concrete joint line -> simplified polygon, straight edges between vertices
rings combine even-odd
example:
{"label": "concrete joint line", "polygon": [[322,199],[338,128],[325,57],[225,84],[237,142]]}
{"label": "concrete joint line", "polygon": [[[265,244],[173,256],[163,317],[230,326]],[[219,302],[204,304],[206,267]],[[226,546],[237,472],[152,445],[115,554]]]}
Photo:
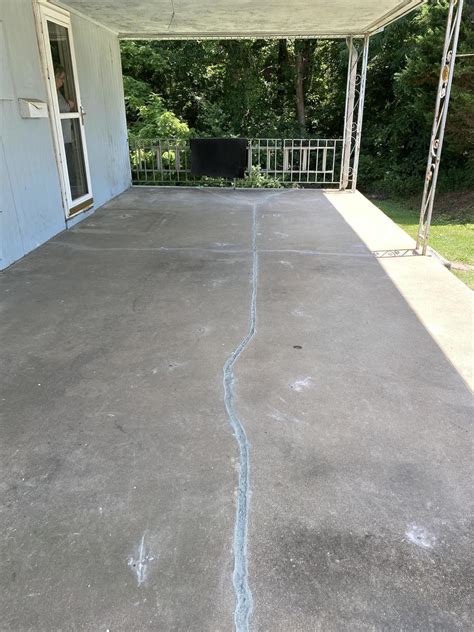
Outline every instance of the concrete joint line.
{"label": "concrete joint line", "polygon": [[[175,252],[206,253],[212,253],[224,255],[244,255],[253,252],[248,249],[215,247],[183,246],[167,247],[163,246],[153,247],[97,247],[70,242],[62,240],[49,242],[48,245],[54,246],[65,247],[80,251],[121,252],[156,252],[160,253]],[[279,254],[321,257],[328,256],[333,257],[362,258],[366,259],[376,257],[380,258],[382,256],[381,251],[375,251],[372,253],[357,253],[303,250],[287,248],[280,248],[278,249],[263,249],[259,250],[259,254]],[[386,253],[393,251],[384,251]]]}

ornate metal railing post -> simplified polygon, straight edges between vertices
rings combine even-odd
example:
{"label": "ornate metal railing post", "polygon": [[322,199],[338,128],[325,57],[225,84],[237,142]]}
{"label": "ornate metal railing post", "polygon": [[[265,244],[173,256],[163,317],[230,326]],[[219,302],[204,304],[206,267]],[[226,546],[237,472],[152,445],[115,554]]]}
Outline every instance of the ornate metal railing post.
{"label": "ornate metal railing post", "polygon": [[432,213],[440,162],[442,148],[455,62],[463,4],[463,0],[450,0],[439,82],[428,159],[420,216],[416,249],[422,248],[422,254],[425,255],[427,250]]}
{"label": "ornate metal railing post", "polygon": [[[354,39],[351,35],[346,41],[349,51],[349,55],[346,94],[346,101],[344,121],[343,152],[340,187],[343,191],[351,184],[352,191],[356,190],[362,127],[369,45],[369,36],[364,36],[362,57]],[[359,66],[360,59],[362,59],[360,71]]]}
{"label": "ornate metal railing post", "polygon": [[346,89],[346,99],[344,120],[343,149],[340,188],[344,190],[347,188],[349,181],[350,163],[352,140],[356,82],[358,58],[358,52],[352,36],[345,39],[349,50],[349,54],[347,78]]}
{"label": "ornate metal railing post", "polygon": [[362,61],[362,65],[360,75],[360,82],[355,84],[359,91],[358,100],[357,122],[355,132],[355,140],[351,182],[352,180],[352,191],[356,191],[361,140],[365,95],[368,60],[369,44],[369,37],[367,34],[364,38]]}

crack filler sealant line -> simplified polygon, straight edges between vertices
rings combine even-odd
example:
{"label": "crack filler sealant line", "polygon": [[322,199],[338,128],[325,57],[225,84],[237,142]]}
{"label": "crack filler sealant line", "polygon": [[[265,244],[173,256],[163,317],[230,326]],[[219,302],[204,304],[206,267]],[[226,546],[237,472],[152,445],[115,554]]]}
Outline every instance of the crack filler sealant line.
{"label": "crack filler sealant line", "polygon": [[229,421],[238,444],[240,457],[237,496],[236,518],[234,530],[234,563],[233,582],[236,601],[234,614],[235,632],[248,632],[252,607],[252,594],[249,586],[248,575],[247,541],[250,500],[250,477],[249,444],[245,430],[235,411],[234,402],[234,381],[233,368],[238,359],[256,332],[257,305],[258,265],[257,236],[257,208],[260,204],[264,204],[272,198],[282,195],[284,191],[264,196],[262,201],[252,203],[252,261],[250,315],[248,333],[232,353],[224,364],[223,371],[224,402]]}
{"label": "crack filler sealant line", "polygon": [[233,367],[241,354],[256,332],[256,310],[258,267],[256,202],[252,210],[252,291],[250,309],[250,317],[248,333],[225,362],[223,370],[224,401],[229,420],[239,447],[240,459],[237,495],[236,520],[234,530],[234,565],[233,580],[236,602],[234,616],[235,628],[237,632],[247,632],[249,628],[249,622],[252,609],[252,597],[248,581],[247,538],[250,495],[249,466],[249,445],[245,430],[236,413],[234,406],[234,395],[233,388],[234,382]]}

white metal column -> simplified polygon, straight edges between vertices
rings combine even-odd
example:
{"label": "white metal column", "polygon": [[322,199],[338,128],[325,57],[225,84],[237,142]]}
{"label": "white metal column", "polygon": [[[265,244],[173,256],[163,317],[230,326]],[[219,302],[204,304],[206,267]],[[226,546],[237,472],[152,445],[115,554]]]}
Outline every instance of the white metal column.
{"label": "white metal column", "polygon": [[355,132],[355,139],[354,154],[352,170],[352,191],[356,191],[361,140],[363,117],[365,97],[366,81],[368,60],[369,42],[369,37],[367,34],[364,39],[362,62],[360,77],[357,122],[357,126]]}
{"label": "white metal column", "polygon": [[344,123],[343,148],[340,187],[344,191],[351,183],[351,191],[356,190],[364,106],[367,69],[369,44],[369,36],[365,35],[363,42],[363,51],[360,72],[358,70],[361,57],[354,38],[350,37],[346,40],[349,52]]}
{"label": "white metal column", "polygon": [[355,94],[357,70],[358,58],[358,53],[354,43],[353,36],[347,38],[346,42],[349,50],[348,68],[346,90],[346,98],[344,122],[343,149],[342,159],[341,178],[340,188],[345,190],[349,184],[350,164],[352,145],[353,121],[354,114]]}
{"label": "white metal column", "polygon": [[428,159],[420,216],[416,249],[422,248],[422,254],[425,255],[427,250],[432,213],[438,175],[446,121],[453,76],[463,4],[463,0],[450,0],[449,9],[437,96]]}

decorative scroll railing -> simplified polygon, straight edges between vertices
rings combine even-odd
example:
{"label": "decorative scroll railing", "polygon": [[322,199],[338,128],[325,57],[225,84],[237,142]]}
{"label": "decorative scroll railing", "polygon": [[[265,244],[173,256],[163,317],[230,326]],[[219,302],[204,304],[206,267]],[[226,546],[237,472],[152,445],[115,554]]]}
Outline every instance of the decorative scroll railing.
{"label": "decorative scroll railing", "polygon": [[362,128],[369,47],[369,36],[366,35],[362,42],[351,36],[347,38],[347,44],[349,51],[349,57],[346,94],[346,104],[344,122],[344,135],[341,177],[341,189],[345,190],[349,188],[355,192],[357,185],[357,181]]}
{"label": "decorative scroll railing", "polygon": [[[250,139],[247,151],[247,177],[236,184],[242,186],[251,185],[253,174],[277,180],[283,184],[322,187],[340,187],[343,139]],[[130,157],[133,183],[137,185],[193,185],[232,184],[233,182],[213,178],[193,176],[191,172],[190,150],[189,141],[180,139],[162,138],[151,140],[130,140]]]}
{"label": "decorative scroll railing", "polygon": [[424,189],[421,206],[416,249],[421,249],[423,255],[427,254],[431,221],[444,136],[452,83],[462,15],[463,0],[450,0],[441,67],[435,108],[435,112],[430,143]]}

